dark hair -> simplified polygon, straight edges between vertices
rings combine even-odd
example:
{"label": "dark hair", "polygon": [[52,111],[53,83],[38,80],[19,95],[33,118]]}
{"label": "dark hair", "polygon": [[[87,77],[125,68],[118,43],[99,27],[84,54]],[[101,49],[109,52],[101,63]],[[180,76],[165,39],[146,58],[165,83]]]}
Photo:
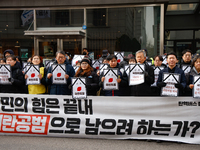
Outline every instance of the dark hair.
{"label": "dark hair", "polygon": [[56,58],[59,53],[64,55],[65,57],[65,52],[63,51],[57,51],[56,54]]}
{"label": "dark hair", "polygon": [[12,55],[9,55],[5,58],[7,59],[8,58],[12,58],[12,60],[16,61],[16,56],[15,56],[11,54]]}
{"label": "dark hair", "polygon": [[136,58],[135,57],[131,57],[127,60],[131,61],[129,60],[134,60],[136,63]]}
{"label": "dark hair", "polygon": [[31,58],[31,64],[33,64],[32,61],[35,56],[39,57],[40,61],[40,62],[39,66],[42,67],[43,67],[43,63],[39,55],[33,55]]}
{"label": "dark hair", "polygon": [[117,56],[115,55],[109,55],[107,58],[108,61],[112,60],[114,57],[117,61]]}
{"label": "dark hair", "polygon": [[200,55],[198,54],[197,53],[193,59],[192,60],[191,65],[193,68],[195,61],[196,63],[197,59],[200,59]]}
{"label": "dark hair", "polygon": [[182,56],[186,53],[188,52],[192,54],[192,51],[188,49],[186,49],[182,51]]}
{"label": "dark hair", "polygon": [[88,52],[88,48],[83,48],[83,50],[87,50]]}
{"label": "dark hair", "polygon": [[160,55],[156,55],[154,58],[154,62],[157,56],[161,62],[162,60],[163,62],[163,57]]}
{"label": "dark hair", "polygon": [[172,51],[172,52],[167,53],[166,59],[167,58],[168,58],[169,55],[174,55],[177,59],[177,57],[176,53]]}

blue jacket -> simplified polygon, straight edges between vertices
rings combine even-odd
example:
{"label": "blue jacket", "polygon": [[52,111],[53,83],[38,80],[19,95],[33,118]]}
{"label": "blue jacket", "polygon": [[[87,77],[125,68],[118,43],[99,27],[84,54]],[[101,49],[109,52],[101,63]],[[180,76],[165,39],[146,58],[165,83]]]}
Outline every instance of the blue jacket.
{"label": "blue jacket", "polygon": [[[66,59],[64,63],[66,64],[66,74],[70,76],[69,77],[67,80],[67,84],[52,84],[52,76],[49,80],[46,76],[46,80],[47,84],[51,85],[49,87],[49,93],[52,95],[71,95],[71,89],[70,91],[69,86],[71,83],[71,78],[74,77],[75,73],[75,71],[73,67],[69,64],[67,60]],[[52,69],[50,66],[47,73],[48,76],[48,73],[52,73]],[[54,63],[57,64],[57,61]]]}
{"label": "blue jacket", "polygon": [[[182,85],[184,89],[186,86],[186,78],[183,70],[176,66],[175,65],[175,69],[174,73],[179,74],[180,74],[180,82]],[[157,81],[157,85],[158,83],[163,81],[163,74],[164,72],[168,73],[168,68],[170,67],[168,67],[164,69],[159,72],[159,76]],[[179,95],[183,95],[183,90],[179,90]]]}

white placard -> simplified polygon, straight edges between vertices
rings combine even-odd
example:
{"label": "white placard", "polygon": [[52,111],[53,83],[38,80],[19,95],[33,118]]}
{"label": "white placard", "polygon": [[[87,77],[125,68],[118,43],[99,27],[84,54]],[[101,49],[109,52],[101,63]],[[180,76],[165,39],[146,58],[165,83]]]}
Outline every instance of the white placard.
{"label": "white placard", "polygon": [[182,68],[181,68],[184,72],[186,74],[190,72],[191,70],[191,66],[189,65],[182,65]]}
{"label": "white placard", "polygon": [[100,64],[100,69],[99,67],[100,73],[101,75],[103,71],[103,70],[108,68],[108,64]]}
{"label": "white placard", "polygon": [[86,85],[86,79],[84,78],[72,78],[72,98],[75,99],[82,99],[87,98]]}
{"label": "white placard", "polygon": [[28,66],[29,65],[30,67],[30,63],[28,62],[24,62],[22,63],[23,67],[22,65],[22,71],[26,72],[26,66]]}
{"label": "white placard", "polygon": [[45,60],[45,68],[47,68],[51,67],[51,66],[54,62],[55,61],[49,60]]}
{"label": "white placard", "polygon": [[28,77],[26,80],[26,85],[33,85],[40,84],[40,78],[38,76],[40,73],[39,65],[27,65],[26,68],[26,74]]}
{"label": "white placard", "polygon": [[162,61],[163,64],[167,65],[167,59],[166,55],[161,56],[163,57],[163,63]]}
{"label": "white placard", "polygon": [[92,67],[98,70],[99,70],[100,66],[100,65],[102,62],[103,61],[96,60],[92,60]]}
{"label": "white placard", "polygon": [[72,60],[72,66],[76,66],[76,64],[77,62],[82,60],[83,59],[85,55],[74,55],[73,59]]}
{"label": "white placard", "polygon": [[193,76],[194,80],[193,85],[194,83],[193,92],[193,97],[196,98],[200,98],[200,75],[197,75]]}
{"label": "white placard", "polygon": [[11,66],[6,64],[4,65],[0,65],[0,84],[10,84],[12,83],[8,81],[8,78],[11,78]]}
{"label": "white placard", "polygon": [[67,81],[65,77],[66,71],[66,65],[64,64],[53,64],[52,67],[52,84],[67,84]]}
{"label": "white placard", "polygon": [[148,65],[151,66],[152,66],[152,61],[147,61]]}
{"label": "white placard", "polygon": [[129,85],[137,85],[141,84],[145,82],[144,73],[145,69],[145,65],[143,64],[132,64],[130,65],[129,80]]}
{"label": "white placard", "polygon": [[161,89],[161,95],[164,96],[173,96],[177,97],[178,95],[178,88],[175,87],[175,84],[179,83],[180,78],[180,74],[170,73],[163,73],[163,80],[166,84],[166,86]]}
{"label": "white placard", "polygon": [[114,55],[118,56],[117,57],[117,62],[119,63],[123,61],[124,59],[124,52],[115,52],[114,50]]}
{"label": "white placard", "polygon": [[157,86],[157,82],[160,70],[163,70],[165,68],[163,66],[159,66],[155,67],[156,66],[153,67],[154,71],[154,83],[150,86]]}
{"label": "white placard", "polygon": [[130,70],[129,65],[125,65],[124,68],[125,71],[127,75],[128,77],[129,75]]}
{"label": "white placard", "polygon": [[118,90],[118,84],[117,80],[118,76],[118,70],[116,69],[104,69],[104,71],[103,71],[105,79],[103,83],[103,89],[106,90]]}
{"label": "white placard", "polygon": [[73,66],[73,67],[75,71],[76,73],[77,71],[78,70],[80,66]]}

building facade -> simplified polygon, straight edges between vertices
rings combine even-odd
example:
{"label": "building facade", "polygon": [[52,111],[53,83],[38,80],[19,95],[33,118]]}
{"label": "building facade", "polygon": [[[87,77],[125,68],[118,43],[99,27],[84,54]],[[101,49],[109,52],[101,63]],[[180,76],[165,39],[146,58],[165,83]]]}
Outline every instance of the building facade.
{"label": "building facade", "polygon": [[[57,50],[62,50],[70,52],[72,55],[77,54],[81,54],[83,48],[88,48],[90,52],[94,52],[94,59],[98,58],[102,54],[102,50],[107,49],[110,53],[114,53],[114,51],[124,51],[126,56],[133,54],[140,49],[147,49],[149,57],[152,57],[158,54],[162,54],[169,51],[174,50],[179,54],[181,49],[179,45],[183,45],[179,38],[183,38],[182,34],[185,34],[186,38],[191,38],[193,41],[195,37],[188,34],[188,26],[179,34],[181,28],[168,22],[175,17],[173,10],[181,12],[178,8],[179,4],[175,1],[165,0],[126,0],[122,1],[118,0],[109,0],[105,1],[97,0],[93,1],[89,0],[72,1],[66,0],[48,0],[50,1],[42,0],[38,1],[34,0],[28,2],[25,0],[0,0],[0,51],[1,55],[6,49],[12,49],[16,55],[19,55],[24,61],[34,54],[38,54],[44,58],[53,58]],[[194,1],[191,3],[187,2],[185,8],[190,7],[197,11],[199,5]],[[199,29],[195,29],[195,34],[198,38],[199,33]],[[198,49],[198,40],[197,40],[197,44],[194,50]]]}

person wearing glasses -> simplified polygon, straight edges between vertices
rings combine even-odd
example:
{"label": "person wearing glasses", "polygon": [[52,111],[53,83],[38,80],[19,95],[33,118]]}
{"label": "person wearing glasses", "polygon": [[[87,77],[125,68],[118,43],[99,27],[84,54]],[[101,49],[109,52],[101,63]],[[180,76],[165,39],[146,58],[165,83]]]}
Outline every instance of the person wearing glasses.
{"label": "person wearing glasses", "polygon": [[87,95],[94,96],[96,96],[96,94],[99,88],[99,78],[95,71],[94,70],[90,65],[91,64],[89,59],[85,58],[84,57],[81,61],[80,66],[75,75],[75,77],[85,77],[86,79],[86,83]]}
{"label": "person wearing glasses", "polygon": [[47,74],[46,81],[49,86],[50,84],[49,89],[49,94],[52,95],[71,95],[71,89],[70,91],[69,86],[71,83],[71,77],[74,77],[75,73],[75,70],[74,69],[69,63],[66,59],[66,56],[64,51],[57,51],[56,54],[56,59],[55,64],[65,64],[66,66],[65,72],[66,71],[65,77],[67,81],[67,84],[52,84],[52,67],[49,67]]}

